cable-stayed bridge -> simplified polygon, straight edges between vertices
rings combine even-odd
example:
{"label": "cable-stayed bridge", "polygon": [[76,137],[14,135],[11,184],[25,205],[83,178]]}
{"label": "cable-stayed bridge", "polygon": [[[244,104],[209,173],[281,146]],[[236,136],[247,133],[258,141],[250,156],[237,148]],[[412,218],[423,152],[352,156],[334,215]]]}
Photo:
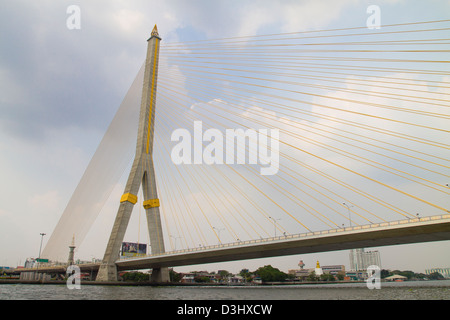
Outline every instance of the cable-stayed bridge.
{"label": "cable-stayed bridge", "polygon": [[[133,270],[180,266],[271,257],[289,255],[331,251],[367,247],[404,244],[446,240],[450,239],[450,214],[445,215],[396,221],[378,224],[370,224],[361,226],[327,230],[293,235],[286,235],[256,240],[239,241],[232,243],[213,245],[188,249],[177,250],[163,253],[131,258],[124,257],[116,261],[117,270]],[[45,265],[39,268],[41,273],[65,273],[67,266],[60,266]],[[83,272],[97,272],[102,263],[85,263],[79,265]],[[34,269],[24,269],[24,273]]]}
{"label": "cable-stayed bridge", "polygon": [[[43,257],[64,261],[73,236],[81,243],[125,171],[139,176],[121,198],[113,200],[121,205],[116,220],[127,221],[115,224],[107,248],[109,269],[146,267],[161,268],[199,261],[226,261],[241,257],[272,256],[297,253],[335,250],[362,246],[448,240],[449,177],[449,97],[450,93],[448,59],[450,22],[446,20],[387,25],[379,30],[369,30],[365,27],[311,31],[164,44],[157,32],[150,37],[146,61],[124,100],[43,252]],[[135,260],[118,261],[118,244],[123,241],[132,212],[147,222],[151,248],[152,256]],[[411,226],[410,233],[401,234],[404,225]],[[379,228],[398,234],[374,233]],[[326,242],[304,242],[319,238]],[[128,166],[136,149],[133,166]],[[140,217],[143,206],[147,219]],[[391,225],[395,221],[407,221],[399,225]],[[373,236],[372,242],[362,234]]]}

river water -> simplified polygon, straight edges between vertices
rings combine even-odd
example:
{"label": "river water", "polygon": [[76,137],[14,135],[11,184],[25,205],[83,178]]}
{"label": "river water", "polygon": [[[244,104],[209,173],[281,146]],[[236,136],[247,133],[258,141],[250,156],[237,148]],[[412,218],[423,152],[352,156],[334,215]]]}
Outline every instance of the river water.
{"label": "river water", "polygon": [[80,289],[68,289],[67,285],[13,284],[0,284],[0,300],[234,300],[267,300],[397,300],[450,300],[450,280],[442,280],[440,281],[427,281],[381,282],[381,289],[368,289],[365,283],[344,283],[308,285],[262,286],[200,286],[190,287],[176,286],[164,287],[142,286],[117,286],[81,285]]}

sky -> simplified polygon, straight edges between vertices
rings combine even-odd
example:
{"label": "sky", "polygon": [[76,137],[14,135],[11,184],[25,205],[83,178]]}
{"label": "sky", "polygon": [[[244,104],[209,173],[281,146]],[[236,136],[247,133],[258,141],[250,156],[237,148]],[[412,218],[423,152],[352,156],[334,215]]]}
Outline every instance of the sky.
{"label": "sky", "polygon": [[[0,15],[0,241],[0,265],[13,266],[22,265],[25,259],[38,256],[41,240],[40,233],[44,233],[43,246],[56,225],[87,166],[145,58],[146,42],[155,23],[164,43],[277,33],[350,27],[365,25],[368,16],[366,8],[374,4],[381,8],[381,24],[447,19],[450,6],[449,1],[403,1],[399,0],[369,1],[346,0],[336,1],[263,0],[215,1],[190,0],[136,1],[4,1]],[[371,248],[380,250],[383,269],[406,269],[420,272],[433,267],[450,267],[450,241],[434,243]],[[243,268],[255,269],[269,263],[285,271],[296,268],[300,258],[312,269],[318,259],[322,265],[343,264],[349,267],[348,251],[335,252],[178,268],[179,271],[225,269],[236,272]],[[112,223],[109,214],[99,217],[86,243],[76,253],[83,259],[102,258],[105,238]],[[71,4],[80,7],[80,29],[69,29],[66,22],[70,15],[66,10]],[[120,197],[122,190],[113,190],[113,197]]]}

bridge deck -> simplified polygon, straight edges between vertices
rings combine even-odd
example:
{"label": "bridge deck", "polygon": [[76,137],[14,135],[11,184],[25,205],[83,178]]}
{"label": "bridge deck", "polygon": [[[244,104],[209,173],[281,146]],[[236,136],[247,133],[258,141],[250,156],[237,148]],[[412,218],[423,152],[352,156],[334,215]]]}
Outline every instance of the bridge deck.
{"label": "bridge deck", "polygon": [[272,238],[234,243],[187,250],[183,250],[157,255],[151,255],[146,257],[125,259],[115,262],[119,270],[144,269],[158,267],[170,267],[250,259],[289,255],[342,250],[356,248],[361,248],[434,241],[450,240],[450,215],[443,215],[412,219],[331,230]]}
{"label": "bridge deck", "polygon": [[[362,248],[404,244],[446,240],[450,240],[450,214],[443,215],[359,226],[337,229],[254,240],[177,251],[137,258],[129,258],[116,261],[118,270],[131,270],[181,266],[219,262],[271,257],[298,254],[333,251],[357,248]],[[24,269],[15,269],[19,272],[44,272],[65,273],[66,266],[41,266],[38,270],[34,268]],[[96,271],[99,267],[99,263],[79,265],[82,272]]]}

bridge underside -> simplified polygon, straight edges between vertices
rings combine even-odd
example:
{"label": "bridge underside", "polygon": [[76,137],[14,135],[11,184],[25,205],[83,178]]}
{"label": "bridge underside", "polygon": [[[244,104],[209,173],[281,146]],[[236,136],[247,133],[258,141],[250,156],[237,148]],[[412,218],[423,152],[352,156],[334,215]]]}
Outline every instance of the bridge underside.
{"label": "bridge underside", "polygon": [[349,249],[375,247],[405,244],[450,240],[450,217],[437,221],[419,222],[400,225],[338,232],[280,240],[217,248],[209,250],[202,250],[191,252],[186,252],[126,260],[115,262],[119,270],[142,269],[152,268],[170,267],[231,261],[310,253],[319,252],[335,251]]}

